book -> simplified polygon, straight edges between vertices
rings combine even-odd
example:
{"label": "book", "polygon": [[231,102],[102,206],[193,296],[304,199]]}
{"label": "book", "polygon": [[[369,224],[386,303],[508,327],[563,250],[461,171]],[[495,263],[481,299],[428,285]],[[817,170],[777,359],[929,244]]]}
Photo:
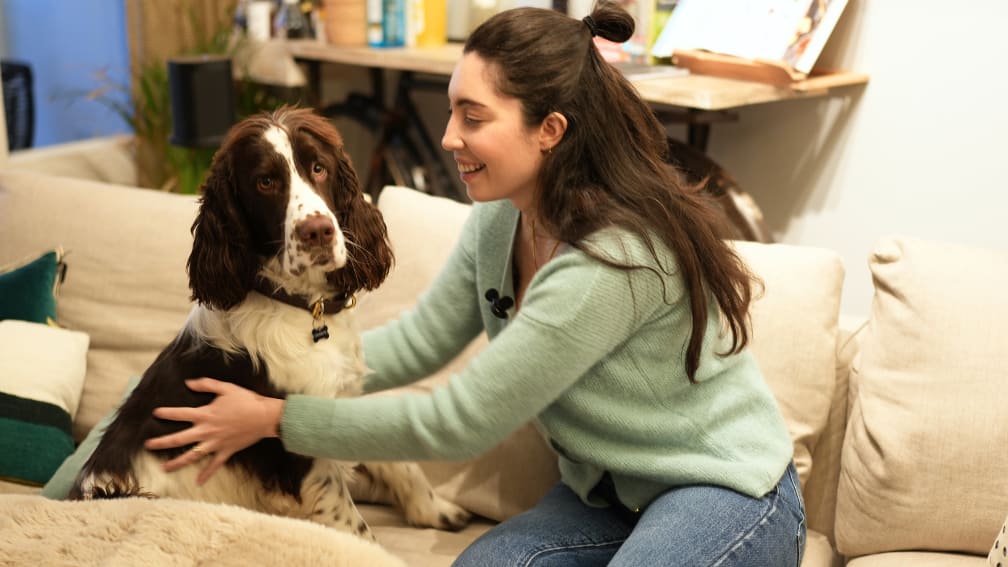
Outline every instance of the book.
{"label": "book", "polygon": [[671,65],[660,64],[638,63],[630,61],[620,61],[611,64],[617,69],[629,80],[636,81],[684,76],[689,74],[689,70],[685,68]]}
{"label": "book", "polygon": [[800,73],[810,73],[848,0],[679,0],[654,44],[651,54],[657,57],[669,57],[677,50],[701,50],[753,60],[764,60],[780,62]]}

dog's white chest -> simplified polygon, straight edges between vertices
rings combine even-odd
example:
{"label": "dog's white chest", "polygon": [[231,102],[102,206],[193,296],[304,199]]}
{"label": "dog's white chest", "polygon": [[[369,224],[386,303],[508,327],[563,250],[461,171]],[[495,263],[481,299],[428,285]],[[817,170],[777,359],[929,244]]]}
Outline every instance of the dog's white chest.
{"label": "dog's white chest", "polygon": [[281,391],[324,397],[345,397],[361,394],[362,379],[367,370],[364,363],[358,329],[351,310],[325,316],[324,321],[330,337],[316,342],[312,338],[313,318],[310,312],[273,301],[261,295],[253,293],[241,305],[224,313],[209,311],[199,307],[194,308],[189,321],[208,342],[225,351],[237,352],[246,351],[252,358],[263,363],[274,386]]}

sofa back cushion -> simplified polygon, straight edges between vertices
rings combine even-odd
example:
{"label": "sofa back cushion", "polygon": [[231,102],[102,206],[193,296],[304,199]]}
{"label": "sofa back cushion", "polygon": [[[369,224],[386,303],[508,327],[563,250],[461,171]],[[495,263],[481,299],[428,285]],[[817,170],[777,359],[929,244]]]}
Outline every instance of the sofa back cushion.
{"label": "sofa back cushion", "polygon": [[871,312],[850,377],[851,412],[842,451],[842,467],[838,492],[836,531],[838,550],[850,556],[901,550],[929,550],[986,553],[1008,510],[1008,462],[997,448],[1008,435],[1008,424],[1003,403],[1008,376],[1005,363],[1008,341],[1008,296],[1003,289],[1008,278],[1008,253],[902,238],[883,238],[876,246],[869,263],[876,289]]}
{"label": "sofa back cushion", "polygon": [[838,382],[836,350],[841,292],[845,272],[839,255],[834,251],[817,247],[737,242],[736,248],[751,269],[762,281],[762,293],[758,291],[751,309],[752,325],[752,350],[783,413],[794,443],[794,458],[804,494],[809,527],[832,539],[836,479],[840,456],[840,444],[823,441],[842,437],[846,397],[846,382]]}
{"label": "sofa back cushion", "polygon": [[811,247],[745,242],[736,242],[736,248],[754,273],[762,280],[762,290],[756,288],[756,297],[751,309],[752,325],[752,349],[785,417],[794,441],[796,467],[803,485],[807,484],[813,467],[812,454],[826,426],[835,386],[836,349],[840,299],[844,270],[839,256],[833,251]]}
{"label": "sofa back cushion", "polygon": [[141,373],[180,329],[190,308],[186,263],[191,245],[190,228],[196,213],[196,198],[142,189],[5,169],[0,171],[0,266],[59,245],[66,250],[67,275],[57,300],[58,320],[65,328],[85,332],[91,337],[84,388],[73,429],[74,437],[79,442],[96,422],[118,403],[129,376]]}

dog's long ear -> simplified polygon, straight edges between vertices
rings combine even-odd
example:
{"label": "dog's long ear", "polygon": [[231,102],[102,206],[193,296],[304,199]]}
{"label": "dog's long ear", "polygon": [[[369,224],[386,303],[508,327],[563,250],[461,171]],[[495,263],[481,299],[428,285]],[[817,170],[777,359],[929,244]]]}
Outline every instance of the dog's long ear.
{"label": "dog's long ear", "polygon": [[201,188],[200,209],[191,229],[194,239],[192,250],[187,263],[192,299],[210,308],[226,310],[240,303],[252,288],[258,269],[258,259],[254,249],[251,234],[244,216],[238,205],[238,191],[225,148],[215,154],[207,180]]}
{"label": "dog's long ear", "polygon": [[365,200],[361,191],[359,181],[347,155],[340,148],[336,168],[332,179],[335,201],[340,212],[339,223],[347,242],[348,259],[345,267],[330,275],[330,281],[340,289],[351,291],[375,289],[384,281],[392,267],[394,260],[385,222],[377,207]]}

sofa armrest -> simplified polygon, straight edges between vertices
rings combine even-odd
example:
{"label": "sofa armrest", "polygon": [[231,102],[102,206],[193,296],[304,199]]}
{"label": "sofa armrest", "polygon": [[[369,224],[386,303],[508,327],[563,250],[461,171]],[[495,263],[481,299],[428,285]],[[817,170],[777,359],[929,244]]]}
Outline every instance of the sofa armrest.
{"label": "sofa armrest", "polygon": [[6,162],[0,162],[4,168],[22,171],[31,171],[51,175],[123,185],[135,185],[137,181],[137,173],[134,156],[135,152],[133,138],[127,135],[118,135],[91,139],[17,151],[9,154]]}

